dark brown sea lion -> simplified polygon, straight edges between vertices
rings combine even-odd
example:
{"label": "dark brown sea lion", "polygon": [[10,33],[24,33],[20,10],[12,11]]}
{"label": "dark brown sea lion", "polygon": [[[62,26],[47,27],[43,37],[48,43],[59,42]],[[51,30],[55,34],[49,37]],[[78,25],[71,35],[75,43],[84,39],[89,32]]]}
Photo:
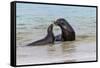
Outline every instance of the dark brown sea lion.
{"label": "dark brown sea lion", "polygon": [[42,39],[31,43],[26,46],[28,46],[41,45],[49,44],[53,44],[55,39],[53,32],[53,24],[52,24],[48,27],[47,32],[47,34],[45,38]]}
{"label": "dark brown sea lion", "polygon": [[56,36],[55,39],[57,41],[71,41],[75,40],[75,32],[71,25],[67,22],[69,21],[67,21],[63,18],[61,18],[57,19],[55,22],[54,20],[54,24],[60,27],[62,32],[62,34]]}

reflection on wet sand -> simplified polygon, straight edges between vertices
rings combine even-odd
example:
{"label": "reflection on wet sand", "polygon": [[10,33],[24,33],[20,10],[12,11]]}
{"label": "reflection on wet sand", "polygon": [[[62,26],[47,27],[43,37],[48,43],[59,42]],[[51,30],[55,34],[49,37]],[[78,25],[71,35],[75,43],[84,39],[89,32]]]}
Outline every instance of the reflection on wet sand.
{"label": "reflection on wet sand", "polygon": [[75,62],[75,59],[67,59],[67,57],[70,57],[72,52],[74,52],[75,48],[75,46],[70,44],[70,42],[67,46],[66,43],[61,43],[63,44],[57,44],[59,45],[55,44],[57,45],[48,46],[48,50],[47,53],[48,51],[48,56],[52,57],[50,58],[55,57],[55,58],[58,57],[66,57],[66,59],[63,59],[59,62],[68,62],[72,61]]}
{"label": "reflection on wet sand", "polygon": [[[57,52],[59,54],[68,55],[68,53],[70,53],[74,51],[74,47],[76,46],[70,44],[69,42],[69,44],[64,42],[61,44],[59,44],[59,43],[48,47],[48,54],[53,55],[51,56],[55,55],[55,52],[57,56]],[[66,46],[66,44],[67,44],[67,45]]]}

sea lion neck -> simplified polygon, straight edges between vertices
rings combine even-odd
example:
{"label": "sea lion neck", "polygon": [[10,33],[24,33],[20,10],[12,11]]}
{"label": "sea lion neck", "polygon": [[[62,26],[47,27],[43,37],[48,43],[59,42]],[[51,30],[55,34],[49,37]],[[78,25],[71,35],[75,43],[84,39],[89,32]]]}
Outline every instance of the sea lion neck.
{"label": "sea lion neck", "polygon": [[49,36],[53,35],[53,33],[52,29],[48,30],[47,31],[47,35],[51,35]]}
{"label": "sea lion neck", "polygon": [[47,32],[47,33],[51,33],[53,29],[53,24],[52,24],[48,27]]}

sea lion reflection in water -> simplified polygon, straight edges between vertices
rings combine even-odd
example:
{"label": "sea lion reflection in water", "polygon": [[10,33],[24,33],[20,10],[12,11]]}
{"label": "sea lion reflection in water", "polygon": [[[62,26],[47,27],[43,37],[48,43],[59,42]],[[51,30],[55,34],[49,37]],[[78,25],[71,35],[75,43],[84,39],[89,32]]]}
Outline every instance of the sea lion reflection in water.
{"label": "sea lion reflection in water", "polygon": [[40,45],[53,44],[55,39],[53,32],[53,24],[50,24],[47,30],[47,34],[45,38],[42,39],[31,43],[26,46],[29,46]]}
{"label": "sea lion reflection in water", "polygon": [[71,41],[75,40],[75,31],[74,30],[68,22],[63,18],[61,18],[57,19],[55,22],[54,20],[54,24],[60,27],[62,32],[62,34],[58,35],[55,37],[55,41]]}

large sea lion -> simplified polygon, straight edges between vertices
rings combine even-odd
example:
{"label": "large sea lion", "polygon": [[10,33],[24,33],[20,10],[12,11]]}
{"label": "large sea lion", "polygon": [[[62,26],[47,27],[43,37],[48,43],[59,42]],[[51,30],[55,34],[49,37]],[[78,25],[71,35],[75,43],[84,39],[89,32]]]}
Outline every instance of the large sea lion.
{"label": "large sea lion", "polygon": [[47,32],[47,34],[45,38],[42,39],[31,43],[26,46],[28,46],[41,45],[49,44],[53,44],[55,39],[53,32],[53,24],[52,24],[48,27]]}
{"label": "large sea lion", "polygon": [[54,20],[54,24],[60,27],[62,32],[62,34],[56,36],[55,39],[57,41],[71,41],[75,40],[75,31],[74,30],[68,22],[68,20],[67,22],[64,18],[61,18],[57,19],[55,22]]}

